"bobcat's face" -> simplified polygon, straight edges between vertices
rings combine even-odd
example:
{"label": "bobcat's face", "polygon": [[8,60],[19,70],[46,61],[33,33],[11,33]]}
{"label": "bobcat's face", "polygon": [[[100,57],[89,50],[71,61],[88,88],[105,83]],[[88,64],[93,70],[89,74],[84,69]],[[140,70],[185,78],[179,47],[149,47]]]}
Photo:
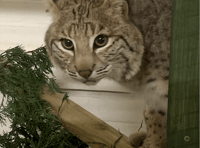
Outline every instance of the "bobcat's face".
{"label": "bobcat's face", "polygon": [[87,84],[91,84],[96,83],[104,77],[109,77],[118,81],[131,79],[136,74],[140,68],[142,55],[143,55],[143,48],[141,35],[136,27],[129,21],[125,0],[112,1],[108,0],[95,2],[95,1],[88,0],[77,2],[68,2],[68,0],[59,0],[55,3],[57,11],[54,22],[47,31],[45,39],[48,53],[55,66],[59,67],[66,72],[72,78]]}

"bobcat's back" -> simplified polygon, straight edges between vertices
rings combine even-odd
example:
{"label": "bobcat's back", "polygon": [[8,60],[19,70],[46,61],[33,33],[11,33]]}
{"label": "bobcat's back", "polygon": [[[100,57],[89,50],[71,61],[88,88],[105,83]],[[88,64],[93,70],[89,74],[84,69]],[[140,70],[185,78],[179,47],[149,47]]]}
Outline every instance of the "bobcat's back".
{"label": "bobcat's back", "polygon": [[168,80],[169,72],[169,67],[170,47],[171,25],[171,13],[172,1],[170,0],[156,0],[152,1],[140,0],[129,0],[130,12],[130,17],[142,34],[144,41],[145,51],[143,57],[143,64],[145,71],[145,76],[146,82],[150,82],[158,80],[164,80],[162,81]]}

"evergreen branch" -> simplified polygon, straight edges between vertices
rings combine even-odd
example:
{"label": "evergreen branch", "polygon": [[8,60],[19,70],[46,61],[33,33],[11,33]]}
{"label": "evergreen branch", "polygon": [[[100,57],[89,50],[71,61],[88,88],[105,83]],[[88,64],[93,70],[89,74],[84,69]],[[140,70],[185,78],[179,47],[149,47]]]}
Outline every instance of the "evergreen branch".
{"label": "evergreen branch", "polygon": [[[25,52],[19,45],[17,47],[7,50],[0,55],[0,91],[6,99],[2,100],[0,108],[0,123],[5,123],[5,118],[9,118],[11,122],[11,132],[0,135],[0,147],[5,148],[17,147],[22,148],[65,148],[73,148],[78,146],[81,144],[83,148],[88,147],[86,145],[62,127],[62,125],[57,117],[51,113],[51,108],[49,104],[40,98],[40,94],[42,93],[42,89],[44,85],[47,85],[52,92],[61,92],[54,79],[48,77],[49,74],[53,75],[51,63],[44,47],[41,47],[33,51]],[[67,99],[67,95],[64,96],[62,104]]]}

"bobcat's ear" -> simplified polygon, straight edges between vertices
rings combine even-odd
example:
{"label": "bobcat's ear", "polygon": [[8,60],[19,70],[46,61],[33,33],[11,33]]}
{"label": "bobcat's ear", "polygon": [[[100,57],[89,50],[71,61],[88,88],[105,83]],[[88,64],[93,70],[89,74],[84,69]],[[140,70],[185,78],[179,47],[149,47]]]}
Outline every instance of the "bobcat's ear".
{"label": "bobcat's ear", "polygon": [[47,9],[46,11],[51,13],[55,21],[56,19],[57,17],[58,19],[59,12],[67,7],[69,7],[72,3],[72,1],[70,0],[43,0],[45,4]]}
{"label": "bobcat's ear", "polygon": [[59,9],[57,5],[56,4],[56,0],[43,0],[44,3],[46,8],[46,12],[50,12],[52,14],[54,21],[56,19],[57,15],[58,15],[60,10]]}
{"label": "bobcat's ear", "polygon": [[105,10],[108,14],[113,16],[117,16],[122,15],[120,16],[128,17],[128,14],[129,10],[127,0],[104,0],[104,2],[102,6],[101,7],[105,9]]}

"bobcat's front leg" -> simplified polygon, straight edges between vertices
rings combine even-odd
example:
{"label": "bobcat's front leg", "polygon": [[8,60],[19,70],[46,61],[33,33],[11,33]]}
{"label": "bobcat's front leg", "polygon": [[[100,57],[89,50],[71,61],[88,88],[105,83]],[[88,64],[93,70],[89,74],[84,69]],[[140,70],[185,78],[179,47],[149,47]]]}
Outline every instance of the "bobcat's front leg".
{"label": "bobcat's front leg", "polygon": [[[168,89],[165,89],[167,85],[165,84],[167,83],[157,83],[155,84],[150,86],[155,86],[154,89],[150,89],[154,91],[148,91],[147,99],[146,102],[146,106],[144,110],[144,118],[146,123],[147,131],[146,136],[144,133],[138,132],[130,136],[131,142],[131,143],[137,147],[142,148],[166,148],[167,138],[167,111],[168,99],[167,97]],[[140,141],[137,141],[136,143],[136,139],[140,139]],[[144,137],[143,139],[139,137]],[[140,145],[137,144],[140,143]]]}
{"label": "bobcat's front leg", "polygon": [[167,134],[167,118],[166,113],[165,113],[162,111],[157,111],[150,109],[146,108],[144,111],[144,116],[146,124],[147,129],[147,133],[143,132],[138,132],[131,135],[130,138],[132,145],[136,147],[143,148],[166,148],[167,137],[166,132]]}
{"label": "bobcat's front leg", "polygon": [[154,111],[156,110],[146,108],[144,111],[144,116],[146,124],[147,129],[147,133],[142,132],[138,132],[131,135],[130,138],[132,145],[136,147],[143,148],[166,148],[167,136],[166,138],[167,128],[166,113],[165,113],[162,111]]}
{"label": "bobcat's front leg", "polygon": [[167,136],[166,138],[167,128],[167,120],[166,113],[162,111],[156,111],[152,109],[148,109],[148,108],[144,110],[144,114],[147,130],[147,134],[143,144],[141,148],[166,148]]}

